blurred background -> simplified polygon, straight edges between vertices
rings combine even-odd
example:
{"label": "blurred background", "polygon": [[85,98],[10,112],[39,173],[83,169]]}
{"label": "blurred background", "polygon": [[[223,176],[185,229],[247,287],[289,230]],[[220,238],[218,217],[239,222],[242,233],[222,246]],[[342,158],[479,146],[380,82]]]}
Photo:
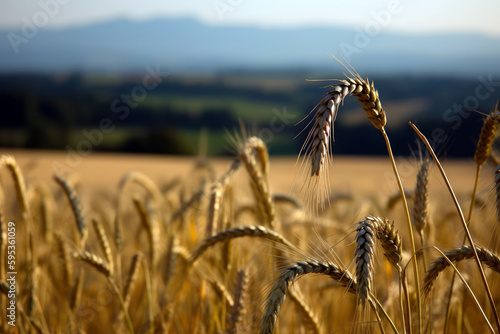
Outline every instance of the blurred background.
{"label": "blurred background", "polygon": [[[343,78],[347,70],[330,55],[342,56],[363,76],[374,80],[388,117],[388,129],[397,155],[408,155],[414,148],[414,136],[406,122],[413,121],[427,134],[436,136],[436,143],[447,156],[472,156],[482,121],[482,113],[488,113],[500,97],[500,2],[482,1],[481,6],[469,1],[361,1],[351,2],[323,1],[303,2],[248,0],[165,1],[124,1],[17,0],[2,3],[0,14],[0,103],[2,118],[0,125],[0,147],[59,150],[83,152],[104,151],[191,155],[202,153],[212,156],[230,154],[225,134],[240,130],[240,122],[265,140],[272,155],[297,155],[304,138],[295,139],[308,120],[296,125],[316,104],[332,82],[307,80]],[[371,140],[376,132],[354,98],[347,98],[335,125],[335,154],[366,155],[385,154],[384,142]]]}

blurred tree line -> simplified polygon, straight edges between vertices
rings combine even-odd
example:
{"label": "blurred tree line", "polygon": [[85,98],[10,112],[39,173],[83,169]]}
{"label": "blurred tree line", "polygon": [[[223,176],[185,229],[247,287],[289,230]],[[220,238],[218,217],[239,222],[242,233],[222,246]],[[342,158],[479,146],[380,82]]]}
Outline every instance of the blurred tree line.
{"label": "blurred tree line", "polygon": [[[174,76],[167,78],[143,99],[131,106],[121,98],[141,85],[142,77],[131,75],[117,76],[74,74],[57,75],[11,74],[0,75],[0,104],[3,116],[0,125],[0,146],[5,148],[64,149],[68,146],[75,148],[81,140],[85,140],[84,130],[98,129],[103,119],[108,119],[114,130],[105,136],[93,150],[169,154],[195,154],[198,149],[199,137],[202,129],[209,129],[210,154],[228,154],[228,144],[224,144],[226,130],[239,129],[240,120],[256,133],[263,128],[269,128],[274,112],[258,110],[237,114],[233,108],[235,101],[261,103],[300,111],[295,120],[274,133],[269,146],[272,154],[298,154],[306,134],[292,141],[306,123],[293,125],[307,115],[327,90],[320,87],[330,84],[305,82],[306,73],[261,73],[227,72],[210,78]],[[472,112],[456,130],[443,117],[444,113],[473,93],[479,81],[474,79],[406,77],[378,78],[375,83],[381,97],[382,104],[425,97],[427,103],[425,109],[407,119],[417,123],[424,133],[430,133],[437,128],[443,129],[448,139],[438,149],[448,156],[472,156],[482,123],[482,115],[478,112]],[[363,113],[356,100],[348,96],[335,125],[336,143],[334,149],[335,154],[351,154],[374,155],[385,154],[384,140],[374,140],[378,134],[368,121],[353,124],[343,122],[342,112],[354,112]],[[412,152],[415,136],[405,122],[391,125],[391,111],[387,110],[389,131],[396,155],[406,155]],[[480,103],[478,108],[480,112],[488,113],[500,94],[493,95]],[[230,99],[232,104],[209,105],[203,106],[203,99],[226,101]],[[271,85],[275,76],[291,84],[280,87],[279,83]],[[201,101],[202,108],[191,108],[193,100]],[[116,110],[118,105],[129,110],[126,116]],[[176,104],[168,102],[175,97]]]}

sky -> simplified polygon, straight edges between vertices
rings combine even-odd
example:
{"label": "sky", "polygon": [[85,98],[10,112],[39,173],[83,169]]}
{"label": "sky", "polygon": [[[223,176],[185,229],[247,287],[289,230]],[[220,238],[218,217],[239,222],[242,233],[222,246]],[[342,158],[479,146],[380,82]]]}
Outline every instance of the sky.
{"label": "sky", "polygon": [[479,1],[461,0],[430,1],[426,0],[390,0],[382,1],[366,0],[346,1],[322,0],[300,1],[278,0],[184,0],[180,1],[166,0],[87,0],[4,0],[0,5],[0,28],[20,29],[26,21],[39,22],[49,28],[62,28],[72,26],[78,26],[120,18],[128,18],[134,20],[145,20],[164,17],[191,17],[212,25],[248,25],[264,27],[331,26],[338,26],[350,28],[362,28],[372,21],[385,20],[384,29],[388,32],[409,34],[464,33],[477,33],[500,37],[500,0],[483,0]]}

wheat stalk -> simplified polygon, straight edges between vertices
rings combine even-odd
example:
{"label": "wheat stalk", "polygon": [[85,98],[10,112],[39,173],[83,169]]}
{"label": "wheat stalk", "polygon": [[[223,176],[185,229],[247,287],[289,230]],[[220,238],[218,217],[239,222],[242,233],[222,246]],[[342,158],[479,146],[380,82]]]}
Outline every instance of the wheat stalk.
{"label": "wheat stalk", "polygon": [[358,303],[362,303],[364,306],[371,292],[372,288],[374,272],[374,264],[375,240],[377,231],[378,219],[370,216],[358,224],[356,237],[355,238],[356,245],[355,250],[356,274],[356,280],[358,284]]}
{"label": "wheat stalk", "polygon": [[207,220],[206,229],[206,236],[207,238],[213,235],[213,231],[217,228],[220,217],[220,210],[222,198],[222,192],[223,190],[221,184],[217,181],[212,187],[210,191]]}
{"label": "wheat stalk", "polygon": [[56,233],[55,236],[61,256],[63,260],[64,266],[63,265],[64,271],[64,275],[68,286],[69,288],[72,284],[73,278],[73,272],[71,264],[71,254],[67,245],[64,241],[62,237],[59,233]]}
{"label": "wheat stalk", "polygon": [[[428,295],[439,275],[451,265],[443,256],[434,261],[425,275],[424,280],[424,291],[426,295]],[[500,273],[500,257],[487,249],[482,247],[476,246],[476,250],[480,260],[483,263],[495,272]],[[474,258],[474,254],[470,246],[465,246],[465,245],[460,248],[444,253],[447,258],[453,263],[456,264],[462,261]]]}
{"label": "wheat stalk", "polygon": [[42,223],[43,234],[45,242],[49,244],[52,242],[53,230],[53,202],[52,195],[49,191],[45,185],[37,185],[34,189],[35,194],[37,194],[40,202],[40,219]]}
{"label": "wheat stalk", "polygon": [[96,219],[92,219],[92,222],[95,230],[97,234],[100,245],[104,253],[107,262],[111,271],[111,274],[113,274],[113,258],[111,249],[107,235],[102,225]]}
{"label": "wheat stalk", "polygon": [[72,253],[73,257],[82,261],[86,263],[94,268],[105,276],[107,277],[111,277],[112,276],[112,272],[107,262],[96,254],[86,251],[76,251]]}
{"label": "wheat stalk", "polygon": [[238,328],[240,324],[245,313],[245,298],[247,293],[248,277],[248,272],[245,268],[240,270],[238,270],[233,292],[233,305],[232,305],[228,315],[228,327],[225,334],[234,334],[238,333]]}
{"label": "wheat stalk", "polygon": [[417,174],[417,179],[415,193],[413,216],[413,223],[417,231],[423,240],[424,229],[427,223],[428,217],[428,205],[429,183],[429,173],[430,161],[427,155],[421,160],[419,170]]}
{"label": "wheat stalk", "polygon": [[262,140],[256,137],[252,137],[243,142],[238,142],[237,139],[232,140],[237,144],[238,154],[245,167],[250,177],[250,183],[260,210],[257,212],[263,215],[263,219],[270,228],[274,228],[276,218],[274,206],[269,185],[267,172],[268,172],[267,150]]}
{"label": "wheat stalk", "polygon": [[330,262],[326,262],[300,261],[284,270],[271,290],[267,298],[266,305],[266,310],[264,314],[260,331],[261,334],[272,334],[276,323],[281,305],[283,302],[287,293],[289,286],[300,277],[307,274],[320,274],[329,276],[336,281],[347,288],[348,291],[352,293],[356,293],[357,287],[356,282],[351,276],[349,272],[344,271],[334,264]]}
{"label": "wheat stalk", "polygon": [[213,278],[206,279],[212,287],[223,300],[231,307],[233,307],[234,303],[233,297],[228,291],[224,285],[221,282],[214,278]]}
{"label": "wheat stalk", "polygon": [[159,235],[156,221],[153,216],[152,212],[147,210],[142,202],[138,199],[134,197],[133,202],[135,207],[139,214],[141,218],[142,225],[143,225],[147,233],[149,241],[150,249],[150,257],[149,259],[152,267],[154,267],[156,263],[158,251],[158,246],[159,242],[158,239]]}
{"label": "wheat stalk", "polygon": [[383,219],[376,217],[371,217],[376,223],[376,236],[384,250],[384,254],[389,261],[392,265],[398,268],[402,258],[402,243],[401,238],[393,223],[389,223],[388,219]]}
{"label": "wheat stalk", "polygon": [[64,191],[68,198],[76,221],[78,230],[80,238],[79,240],[80,244],[80,248],[83,249],[87,235],[87,229],[86,222],[84,218],[82,206],[80,201],[72,185],[69,184],[66,180],[59,176],[55,174],[54,178]]}
{"label": "wheat stalk", "polygon": [[212,185],[210,192],[208,208],[208,212],[206,228],[206,236],[207,238],[213,235],[214,230],[217,230],[220,218],[220,211],[223,193],[225,188],[228,186],[232,177],[239,167],[241,163],[239,159],[234,159],[231,165],[227,171]]}
{"label": "wheat stalk", "polygon": [[[165,287],[168,286],[168,283],[174,274],[174,269],[176,261],[178,255],[175,251],[176,241],[174,234],[169,239],[167,244],[167,248],[164,256],[164,260],[162,264],[164,269],[162,272],[163,282]],[[189,258],[189,253],[188,256]]]}
{"label": "wheat stalk", "polygon": [[73,288],[71,295],[70,303],[70,307],[73,315],[75,316],[78,309],[80,305],[83,291],[84,277],[84,272],[80,269],[76,283]]}
{"label": "wheat stalk", "polygon": [[26,192],[26,187],[24,178],[22,173],[18,165],[13,156],[9,155],[2,155],[0,158],[0,170],[4,165],[8,169],[11,174],[15,184],[18,203],[20,204],[24,218],[27,219],[29,212],[28,202]]}
{"label": "wheat stalk", "polygon": [[498,165],[495,169],[495,182],[496,202],[496,206],[497,220],[500,221],[500,165]]}
{"label": "wheat stalk", "polygon": [[267,239],[275,242],[280,243],[291,248],[295,247],[280,234],[274,231],[262,226],[257,225],[255,226],[246,226],[234,228],[229,229],[221,232],[203,241],[203,242],[192,254],[189,259],[189,263],[194,263],[206,250],[215,245],[219,243],[231,240],[236,238],[247,237],[254,237]]}
{"label": "wheat stalk", "polygon": [[484,120],[479,139],[476,149],[474,159],[477,165],[481,166],[485,164],[490,155],[492,145],[496,137],[496,134],[499,127],[500,117],[500,111],[498,111],[498,102],[497,104]]}
{"label": "wheat stalk", "polygon": [[[325,94],[317,105],[313,108],[312,112],[315,112],[314,123],[303,145],[299,155],[305,157],[310,160],[309,177],[313,178],[317,177],[313,183],[315,191],[319,183],[324,183],[326,180],[326,166],[331,156],[331,144],[334,140],[334,124],[340,106],[347,95],[351,94],[357,98],[366,114],[368,118],[377,129],[382,130],[386,123],[386,119],[385,112],[381,105],[379,97],[373,83],[363,79],[359,75],[355,74],[353,78],[348,77],[344,80],[338,80],[339,84],[331,86],[332,90]],[[319,204],[320,197],[316,197],[314,203]]]}
{"label": "wheat stalk", "polygon": [[138,273],[139,269],[139,262],[140,264],[142,254],[140,253],[136,253],[132,258],[128,275],[126,279],[126,283],[124,289],[123,295],[124,303],[125,307],[128,308],[131,298],[134,287],[137,280]]}

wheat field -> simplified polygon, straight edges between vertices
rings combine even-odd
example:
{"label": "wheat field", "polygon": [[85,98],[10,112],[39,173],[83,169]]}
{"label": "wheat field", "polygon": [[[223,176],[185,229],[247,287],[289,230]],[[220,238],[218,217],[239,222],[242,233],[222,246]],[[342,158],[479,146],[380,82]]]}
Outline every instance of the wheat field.
{"label": "wheat field", "polygon": [[[496,307],[500,300],[498,242],[500,187],[495,173],[498,162],[490,155],[498,124],[497,108],[485,120],[474,158],[440,163],[423,145],[415,158],[393,159],[385,126],[391,116],[382,107],[373,83],[355,76],[332,87],[316,106],[310,133],[297,165],[296,158],[269,158],[266,143],[242,130],[229,138],[235,155],[224,159],[112,155],[93,153],[63,174],[53,167],[67,162],[65,153],[4,150],[0,161],[1,193],[0,296],[1,333],[356,333],[360,332],[431,333],[479,333],[500,331]],[[335,118],[343,99],[354,94],[375,129],[373,140],[387,141],[389,158],[335,157],[330,156]],[[14,299],[16,307],[14,313],[7,309]]]}

